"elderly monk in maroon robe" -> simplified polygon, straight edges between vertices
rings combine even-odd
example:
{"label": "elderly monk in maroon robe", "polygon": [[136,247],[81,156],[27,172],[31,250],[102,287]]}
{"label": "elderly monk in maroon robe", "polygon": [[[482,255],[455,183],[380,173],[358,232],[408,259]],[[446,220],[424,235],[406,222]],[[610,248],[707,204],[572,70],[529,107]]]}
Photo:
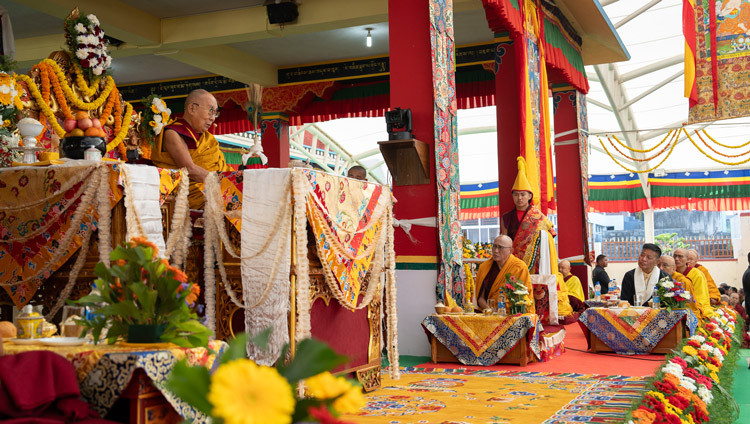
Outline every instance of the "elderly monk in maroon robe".
{"label": "elderly monk in maroon robe", "polygon": [[189,174],[190,183],[189,190],[189,201],[191,209],[202,209],[205,202],[202,192],[204,181],[209,172],[222,171],[230,171],[221,152],[218,141],[209,131],[219,113],[216,98],[206,90],[198,89],[189,93],[186,99],[183,117],[166,126],[155,142],[151,159],[155,166],[174,169],[186,168]]}
{"label": "elderly monk in maroon robe", "polygon": [[[526,263],[512,255],[513,242],[511,238],[505,235],[500,235],[494,241],[492,247],[492,258],[482,263],[479,267],[476,281],[481,284],[477,299],[478,307],[483,310],[489,308],[488,301],[490,299],[498,300],[502,291],[502,286],[506,281],[506,275],[514,276],[519,282],[523,282],[527,288],[528,294],[524,297],[527,303],[526,308],[526,313],[535,313],[534,302],[531,297],[533,290],[528,269]],[[509,306],[506,302],[506,309],[509,310]]]}

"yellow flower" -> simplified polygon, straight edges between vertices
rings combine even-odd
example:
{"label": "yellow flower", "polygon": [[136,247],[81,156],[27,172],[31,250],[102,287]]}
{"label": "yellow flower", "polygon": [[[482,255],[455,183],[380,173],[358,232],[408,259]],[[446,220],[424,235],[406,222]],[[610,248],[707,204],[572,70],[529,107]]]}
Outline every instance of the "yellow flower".
{"label": "yellow flower", "polygon": [[6,120],[8,119],[4,120],[2,126],[5,127],[11,126],[9,125],[11,124],[10,120]]}
{"label": "yellow flower", "polygon": [[697,353],[696,349],[691,346],[687,346],[687,345],[682,348],[682,351],[688,355],[695,357],[697,357]]}
{"label": "yellow flower", "polygon": [[349,413],[353,413],[357,412],[366,405],[366,402],[360,387],[353,386],[333,402],[332,407],[340,414]]}
{"label": "yellow flower", "polygon": [[295,402],[291,386],[274,368],[259,366],[249,359],[239,359],[220,366],[213,376],[207,399],[213,404],[213,415],[222,418],[226,424],[284,424],[291,423]]}
{"label": "yellow flower", "polygon": [[717,383],[721,382],[719,380],[718,374],[715,372],[711,372],[709,375],[712,379],[713,380]]}
{"label": "yellow flower", "polygon": [[309,378],[304,381],[308,389],[310,395],[317,399],[328,399],[335,398],[348,390],[353,386],[343,377],[335,377],[329,372],[325,372]]}
{"label": "yellow flower", "polygon": [[154,104],[152,104],[151,107],[151,111],[156,114],[160,112],[159,111],[156,105]]}

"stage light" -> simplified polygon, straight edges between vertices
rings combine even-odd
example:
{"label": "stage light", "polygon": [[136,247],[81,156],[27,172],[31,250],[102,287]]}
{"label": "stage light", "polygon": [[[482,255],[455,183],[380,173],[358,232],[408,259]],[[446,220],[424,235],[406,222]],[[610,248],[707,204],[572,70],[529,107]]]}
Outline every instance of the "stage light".
{"label": "stage light", "polygon": [[366,41],[366,46],[369,47],[367,48],[372,47],[372,39],[371,32],[372,28],[365,28],[367,32]]}

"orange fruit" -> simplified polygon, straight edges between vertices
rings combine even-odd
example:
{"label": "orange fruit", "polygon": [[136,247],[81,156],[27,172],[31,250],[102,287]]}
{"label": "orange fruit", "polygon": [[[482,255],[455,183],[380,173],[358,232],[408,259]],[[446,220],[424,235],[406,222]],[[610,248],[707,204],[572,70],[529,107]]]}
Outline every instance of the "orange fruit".
{"label": "orange fruit", "polygon": [[74,129],[68,133],[68,136],[75,137],[84,136],[84,132],[83,130],[79,128],[76,128]]}
{"label": "orange fruit", "polygon": [[92,127],[90,127],[86,129],[84,133],[85,136],[97,137],[101,137],[100,132],[101,132],[98,128]]}
{"label": "orange fruit", "polygon": [[79,111],[75,113],[75,119],[78,120],[89,118],[89,115],[87,111]]}

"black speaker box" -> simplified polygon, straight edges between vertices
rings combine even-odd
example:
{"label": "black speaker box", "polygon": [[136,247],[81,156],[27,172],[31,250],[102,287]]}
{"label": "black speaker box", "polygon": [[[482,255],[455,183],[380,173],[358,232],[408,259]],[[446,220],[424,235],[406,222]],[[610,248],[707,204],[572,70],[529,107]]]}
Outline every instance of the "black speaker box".
{"label": "black speaker box", "polygon": [[280,3],[271,3],[266,6],[267,10],[268,19],[271,24],[282,24],[295,21],[298,16],[298,7],[296,3],[292,2],[284,2]]}

